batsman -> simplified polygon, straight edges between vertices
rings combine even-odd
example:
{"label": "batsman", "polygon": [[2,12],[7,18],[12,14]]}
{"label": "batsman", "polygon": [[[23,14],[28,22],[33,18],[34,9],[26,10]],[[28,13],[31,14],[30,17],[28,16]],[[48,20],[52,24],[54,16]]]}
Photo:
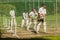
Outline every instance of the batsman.
{"label": "batsman", "polygon": [[32,23],[34,24],[34,28],[33,26],[35,32],[36,28],[37,20],[36,22],[37,17],[37,13],[35,8],[33,8],[31,12],[29,14],[29,21],[30,19],[29,24],[27,27],[28,32],[29,30],[29,29]]}
{"label": "batsman", "polygon": [[46,6],[47,5],[43,4],[42,4],[40,9],[39,7],[38,16],[38,21],[37,28],[36,32],[39,33],[40,26],[41,24],[42,23],[44,27],[44,32],[46,32],[46,24],[45,20],[46,12]]}
{"label": "batsman", "polygon": [[26,28],[28,25],[28,21],[29,23],[28,17],[28,13],[25,9],[22,16],[22,22],[21,27],[23,28],[26,23]]}
{"label": "batsman", "polygon": [[16,28],[17,24],[15,14],[15,10],[12,8],[11,7],[9,14],[10,12],[11,20],[11,30],[10,30],[12,33],[12,27],[15,26]]}

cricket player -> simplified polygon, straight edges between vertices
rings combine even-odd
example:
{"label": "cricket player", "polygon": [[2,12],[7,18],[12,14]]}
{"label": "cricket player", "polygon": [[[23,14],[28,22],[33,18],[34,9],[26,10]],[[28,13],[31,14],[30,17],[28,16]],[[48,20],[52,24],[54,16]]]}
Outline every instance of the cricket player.
{"label": "cricket player", "polygon": [[27,12],[24,10],[22,18],[22,22],[21,27],[23,27],[26,22],[26,26],[28,26],[28,21],[29,23],[28,16],[28,12]]}
{"label": "cricket player", "polygon": [[29,15],[27,11],[26,13],[26,28],[28,26],[29,22]]}
{"label": "cricket player", "polygon": [[9,13],[11,17],[11,32],[12,30],[12,26],[16,26],[15,27],[17,26],[15,15],[15,11],[12,7]]}
{"label": "cricket player", "polygon": [[42,4],[41,8],[39,8],[38,16],[38,20],[37,31],[35,32],[39,33],[39,31],[41,23],[43,24],[44,28],[44,32],[46,32],[46,24],[45,20],[46,12],[46,5],[44,4]]}
{"label": "cricket player", "polygon": [[30,27],[32,23],[33,20],[34,26],[34,30],[36,30],[37,19],[36,21],[37,17],[37,13],[35,7],[29,14],[29,25],[27,26],[27,30],[28,32]]}

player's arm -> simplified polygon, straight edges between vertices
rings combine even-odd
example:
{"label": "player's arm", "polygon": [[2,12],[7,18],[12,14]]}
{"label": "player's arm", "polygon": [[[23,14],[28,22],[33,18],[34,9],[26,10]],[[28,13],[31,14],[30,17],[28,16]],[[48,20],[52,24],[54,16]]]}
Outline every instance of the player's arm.
{"label": "player's arm", "polygon": [[29,18],[31,18],[31,11],[29,14]]}
{"label": "player's arm", "polygon": [[45,12],[44,15],[45,16],[46,16]]}
{"label": "player's arm", "polygon": [[35,15],[38,16],[38,15],[37,11]]}
{"label": "player's arm", "polygon": [[9,13],[10,15],[12,18],[12,13],[11,9]]}
{"label": "player's arm", "polygon": [[41,9],[39,9],[38,13],[38,17],[40,17]]}
{"label": "player's arm", "polygon": [[46,10],[45,8],[44,16],[46,16]]}
{"label": "player's arm", "polygon": [[11,11],[9,13],[11,16]]}
{"label": "player's arm", "polygon": [[38,17],[40,17],[40,13],[38,13]]}
{"label": "player's arm", "polygon": [[25,20],[25,13],[23,13],[23,17]]}

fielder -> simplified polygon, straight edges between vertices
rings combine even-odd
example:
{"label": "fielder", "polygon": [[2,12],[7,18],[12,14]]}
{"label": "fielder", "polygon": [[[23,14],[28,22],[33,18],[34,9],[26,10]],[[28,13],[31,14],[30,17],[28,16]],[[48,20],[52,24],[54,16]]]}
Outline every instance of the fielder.
{"label": "fielder", "polygon": [[40,9],[39,7],[38,16],[38,23],[36,32],[39,33],[39,31],[41,23],[41,21],[44,27],[44,32],[46,32],[46,24],[45,20],[46,12],[46,5],[44,4],[43,3]]}
{"label": "fielder", "polygon": [[33,20],[34,26],[34,30],[36,30],[36,28],[37,20],[36,22],[37,17],[37,13],[35,7],[29,14],[29,25],[27,26],[27,30],[28,32],[30,27],[32,23]]}
{"label": "fielder", "polygon": [[21,27],[23,27],[26,22],[26,28],[28,25],[28,21],[29,23],[28,16],[28,12],[24,11],[23,14],[22,18],[22,22]]}
{"label": "fielder", "polygon": [[15,15],[15,10],[11,8],[10,13],[9,11],[11,18],[11,30],[9,31],[12,31],[12,26],[16,26],[15,27],[17,26]]}

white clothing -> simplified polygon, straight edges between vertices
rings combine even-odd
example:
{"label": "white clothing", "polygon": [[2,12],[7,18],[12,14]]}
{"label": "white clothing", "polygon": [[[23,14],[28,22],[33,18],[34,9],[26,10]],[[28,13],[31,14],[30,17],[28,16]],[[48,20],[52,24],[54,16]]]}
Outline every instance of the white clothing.
{"label": "white clothing", "polygon": [[36,14],[37,16],[37,12],[34,13],[32,10],[29,14],[30,17],[35,17]]}
{"label": "white clothing", "polygon": [[38,13],[40,13],[40,17],[43,18],[44,18],[44,14],[46,14],[46,8],[45,10],[42,6],[41,9],[40,7]]}
{"label": "white clothing", "polygon": [[15,12],[16,11],[12,10],[9,12],[12,18],[15,18]]}

